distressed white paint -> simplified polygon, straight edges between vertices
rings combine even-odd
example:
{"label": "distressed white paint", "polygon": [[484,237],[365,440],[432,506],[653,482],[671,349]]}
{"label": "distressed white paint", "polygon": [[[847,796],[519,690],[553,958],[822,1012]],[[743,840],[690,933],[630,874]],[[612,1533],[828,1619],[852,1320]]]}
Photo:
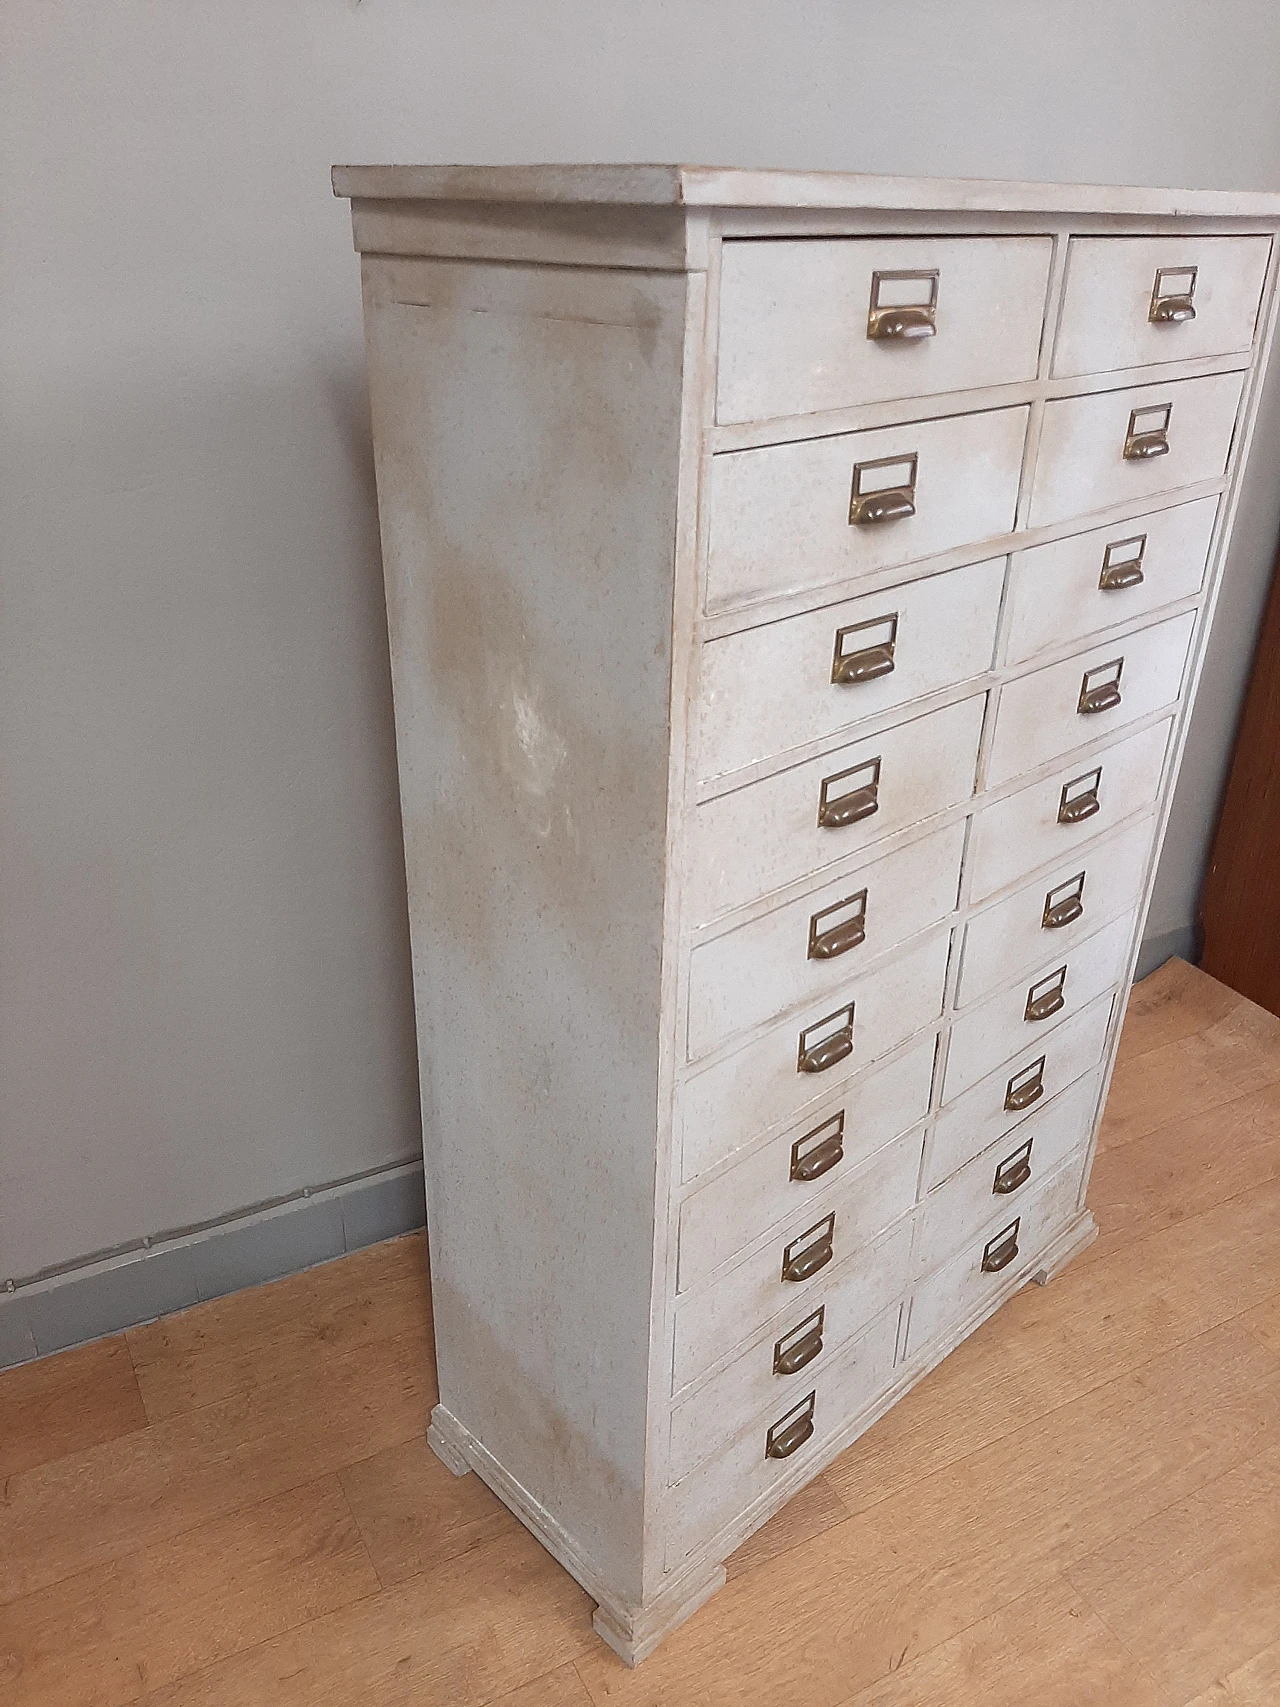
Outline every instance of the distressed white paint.
{"label": "distressed white paint", "polygon": [[[1102,841],[1094,841],[994,905],[974,915],[965,927],[957,1002],[967,1006],[1032,967],[1048,950],[1056,953],[1071,948],[1109,920],[1132,909],[1142,892],[1155,833],[1154,820],[1144,817]],[[1052,922],[1052,911],[1075,894],[1083,911],[1063,925]]]}
{"label": "distressed white paint", "polygon": [[[771,1231],[788,1216],[803,1209],[882,1146],[924,1119],[929,1110],[937,1036],[931,1033],[888,1062],[875,1067],[813,1105],[803,1119],[774,1134],[684,1198],[680,1209],[678,1283],[681,1292],[714,1272],[758,1238],[762,1227]],[[840,1159],[814,1181],[794,1177],[792,1170],[793,1152],[798,1145],[802,1154],[826,1137],[835,1123],[841,1123]]]}
{"label": "distressed white paint", "polygon": [[[1053,374],[1067,377],[1248,351],[1253,343],[1271,245],[1270,237],[1206,237],[1187,234],[1156,238],[1077,238],[1070,243],[1062,318],[1055,343]],[[1150,318],[1158,273],[1196,268],[1195,280],[1163,279],[1166,289],[1191,283],[1194,318],[1183,322],[1154,322]]]}
{"label": "distressed white paint", "polygon": [[[874,239],[727,243],[722,257],[720,356],[717,377],[717,420],[735,422],[817,412],[857,398],[866,402],[909,398],[1035,378],[1052,244],[1047,238],[990,238],[982,240]],[[872,340],[865,336],[876,274],[937,272],[936,292],[881,282],[874,295],[878,306],[927,301],[936,293],[935,335],[909,341]]]}
{"label": "distressed white paint", "polygon": [[[1207,497],[1060,539],[1013,555],[1010,579],[1010,614],[1006,658],[1009,663],[1029,661],[1072,640],[1084,640],[1097,631],[1131,624],[1161,608],[1197,594],[1203,585],[1218,506],[1217,497]],[[1136,565],[1143,579],[1129,586],[1104,589],[1100,583],[1106,566],[1132,574]]]}
{"label": "distressed white paint", "polygon": [[[1037,1050],[1045,1050],[1054,1029],[1090,1003],[1117,981],[1130,942],[1131,918],[1127,916],[1111,922],[1084,941],[1064,951],[1047,947],[1040,962],[1020,975],[1012,985],[958,1016],[952,1027],[944,1084],[945,1100],[956,1098],[991,1070],[1034,1045]],[[1029,1010],[1035,997],[1065,969],[1065,978],[1060,985],[1062,1002],[1046,1019],[1037,1019]]]}
{"label": "distressed white paint", "polygon": [[[1004,533],[1012,526],[1027,424],[1027,409],[1015,407],[721,454],[714,461],[710,484],[710,543],[706,576],[708,612],[740,607],[780,593],[825,588]],[[850,526],[850,508],[855,468],[861,464],[917,456],[913,514],[902,519]]]}
{"label": "distressed white paint", "polygon": [[[688,1058],[695,1061],[732,1036],[802,1005],[818,1009],[881,954],[952,913],[958,899],[964,843],[964,822],[959,822],[843,873],[841,877],[729,930],[700,939],[690,954],[688,1005]],[[864,896],[859,915],[865,935],[857,945],[830,959],[812,958],[809,944],[833,922],[854,916],[856,899]]]}
{"label": "distressed white paint", "polygon": [[[1027,1278],[1048,1278],[1092,1237],[1082,1191],[1249,435],[1265,336],[1239,344],[1237,303],[1259,284],[1270,329],[1275,273],[1257,281],[1258,234],[1280,224],[1271,201],[656,168],[389,169],[342,173],[362,248],[423,1065],[433,1104],[428,1163],[441,1390],[430,1437],[453,1468],[475,1467],[597,1598],[599,1632],[633,1661],[719,1586],[727,1553]],[[1152,368],[1127,322],[1091,319],[1115,368],[1052,378],[1071,240],[1232,240],[1240,276],[1214,273],[1196,356]],[[866,377],[905,370],[848,318],[872,254],[938,258],[940,279],[989,277],[1008,347],[982,349],[969,328],[923,357],[917,391]],[[854,463],[919,454],[913,516],[865,528],[848,520]],[[837,627],[899,614],[893,674],[847,691],[830,681]],[[1148,530],[1149,570],[1135,596],[1102,594],[1095,576],[1113,525]],[[867,887],[867,941],[826,962],[808,957],[813,915]],[[1169,455],[1138,465],[1121,456],[1130,409],[1173,402]],[[772,1373],[776,1350],[820,1307],[832,1314],[810,1381]],[[834,1025],[851,1002],[854,1049],[817,1073],[799,1071],[801,1031]],[[1083,675],[1123,653],[1121,706],[1092,717],[1077,711]],[[1045,896],[1083,868],[1086,914],[1045,945]],[[843,1117],[845,1150],[817,1180],[792,1179],[793,1157]],[[841,827],[819,825],[819,802],[875,778],[875,811]],[[814,1430],[786,1459],[764,1451],[800,1396],[815,1395]],[[1033,1178],[1002,1205],[986,1175],[1031,1135]],[[1063,1006],[1028,1022],[1028,995],[1063,967]],[[1017,1216],[1018,1252],[984,1273],[983,1251]],[[784,1279],[787,1246],[826,1250],[831,1259]],[[717,389],[731,412],[784,411],[783,421],[717,422]],[[1097,811],[1063,823],[1061,805],[1096,785]]]}
{"label": "distressed white paint", "polygon": [[[906,1356],[916,1356],[931,1342],[946,1334],[955,1321],[964,1319],[985,1295],[998,1295],[1006,1271],[984,1272],[982,1264],[987,1247],[1016,1220],[1019,1224],[1016,1236],[1018,1256],[1025,1263],[1026,1256],[1043,1248],[1055,1228],[1061,1227],[1077,1201],[1086,1154],[1081,1144],[1058,1174],[1037,1187],[1017,1210],[994,1209],[981,1228],[970,1234],[964,1250],[918,1285],[912,1297]],[[1011,1268],[1017,1273],[1018,1257]]]}
{"label": "distressed white paint", "polygon": [[[1230,452],[1244,379],[1243,373],[1226,373],[1052,400],[1046,406],[1030,509],[1032,525],[1055,523],[1119,502],[1154,497],[1200,481],[1221,478]],[[1167,431],[1169,451],[1149,460],[1125,459],[1124,451],[1133,412],[1171,408]]]}
{"label": "distressed white paint", "polygon": [[[848,973],[807,1007],[708,1065],[689,1070],[679,1107],[677,1138],[684,1180],[692,1179],[771,1126],[790,1119],[851,1074],[878,1059],[941,1016],[951,933],[945,930],[919,937],[862,974]],[[817,1032],[808,1042],[822,1039],[824,1020],[838,1028],[851,1007],[853,1048],[847,1056],[822,1072],[798,1071],[802,1032]]]}
{"label": "distressed white paint", "polygon": [[[858,853],[899,830],[967,800],[972,792],[984,707],[984,696],[976,696],[917,720],[913,719],[701,804],[693,815],[688,904],[691,924],[703,923]],[[823,782],[847,776],[847,782],[832,782],[835,792],[861,785],[878,761],[877,808],[872,815],[846,825],[825,827],[817,821]]]}
{"label": "distressed white paint", "polygon": [[[993,559],[709,641],[700,658],[698,698],[698,775],[707,781],[852,730],[861,721],[983,674],[991,667],[1005,576],[1005,560]],[[838,645],[842,656],[884,641],[892,633],[893,670],[875,679],[843,683],[833,680]]]}
{"label": "distressed white paint", "polygon": [[[1001,690],[987,772],[988,783],[999,785],[1096,738],[1111,734],[1172,704],[1178,699],[1196,619],[1193,611],[1183,615],[1094,645],[1067,660],[1014,680]],[[1114,706],[1095,712],[1087,711],[1088,696],[1113,678],[1120,697]]]}
{"label": "distressed white paint", "polygon": [[[1066,857],[1132,814],[1150,807],[1157,797],[1171,726],[1168,719],[1132,735],[1093,748],[1056,767],[1051,773],[974,814],[968,859],[971,902],[983,901],[1048,861]],[[1094,816],[1074,823],[1060,818],[1065,790],[1070,798],[1092,788],[1100,805]]]}
{"label": "distressed white paint", "polygon": [[[910,1210],[915,1202],[923,1139],[917,1130],[895,1140],[854,1171],[840,1176],[826,1192],[795,1210],[727,1270],[676,1300],[672,1390],[678,1393],[704,1374],[733,1359],[741,1342],[783,1312],[803,1312],[825,1298],[829,1277],[826,1268],[799,1282],[782,1278],[784,1252],[833,1214],[831,1272],[858,1255],[884,1230]],[[871,1266],[869,1284],[874,1284],[881,1270],[878,1262]]]}
{"label": "distressed white paint", "polygon": [[[1020,1213],[1041,1182],[1055,1171],[1081,1144],[1081,1134],[1088,1130],[1097,1099],[1098,1086],[1096,1075],[1079,1080],[1056,1099],[1040,1107],[1010,1131],[992,1134],[990,1129],[977,1128],[973,1140],[986,1146],[926,1196],[919,1219],[917,1264],[929,1268],[974,1236],[992,1217],[1007,1212],[1009,1219]],[[1006,1194],[995,1192],[999,1171],[1025,1153],[1031,1170],[1025,1182]]]}
{"label": "distressed white paint", "polygon": [[[929,1188],[956,1171],[983,1147],[1013,1132],[1039,1109],[1103,1060],[1115,1001],[1109,992],[1049,1032],[1043,1039],[1033,1039],[962,1095],[947,1100],[936,1120],[927,1146],[923,1181]],[[1029,1079],[1040,1086],[1041,1093],[1029,1110],[1009,1107],[1009,1088]]]}

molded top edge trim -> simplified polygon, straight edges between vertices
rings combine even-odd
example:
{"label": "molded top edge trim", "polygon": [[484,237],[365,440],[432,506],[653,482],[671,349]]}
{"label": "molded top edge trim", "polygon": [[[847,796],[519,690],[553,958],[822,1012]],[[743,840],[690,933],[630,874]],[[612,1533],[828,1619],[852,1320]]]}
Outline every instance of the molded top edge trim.
{"label": "molded top edge trim", "polygon": [[520,166],[438,165],[337,165],[332,172],[334,194],[345,198],[512,203],[595,204],[743,208],[955,211],[1280,218],[1280,192],[1203,190],[886,176],[856,173],[650,164],[618,165],[543,165]]}

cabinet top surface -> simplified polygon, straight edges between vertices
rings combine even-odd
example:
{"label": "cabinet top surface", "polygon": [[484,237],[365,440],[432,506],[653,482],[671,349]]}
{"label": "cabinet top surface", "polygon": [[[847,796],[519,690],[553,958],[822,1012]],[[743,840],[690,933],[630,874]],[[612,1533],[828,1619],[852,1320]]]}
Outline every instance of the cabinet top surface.
{"label": "cabinet top surface", "polygon": [[1165,217],[1178,215],[1280,219],[1280,193],[1087,185],[1066,185],[974,179],[922,178],[854,173],[660,164],[541,164],[537,165],[341,165],[333,167],[334,194],[354,199],[372,199],[689,207],[896,210],[1106,214]]}

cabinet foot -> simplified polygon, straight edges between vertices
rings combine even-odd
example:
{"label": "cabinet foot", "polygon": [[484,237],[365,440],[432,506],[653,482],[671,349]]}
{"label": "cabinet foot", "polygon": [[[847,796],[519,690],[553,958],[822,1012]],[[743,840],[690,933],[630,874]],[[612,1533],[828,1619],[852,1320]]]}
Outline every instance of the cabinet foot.
{"label": "cabinet foot", "polygon": [[1098,1228],[1091,1212],[1086,1210],[1045,1252],[1041,1262],[1029,1278],[1040,1286],[1045,1286],[1065,1269],[1069,1263],[1095,1240],[1098,1234]]}
{"label": "cabinet foot", "polygon": [[723,1564],[716,1563],[686,1577],[662,1592],[649,1606],[627,1615],[598,1604],[593,1617],[593,1626],[599,1636],[631,1668],[647,1657],[672,1630],[691,1616],[725,1584],[726,1574]]}
{"label": "cabinet foot", "polygon": [[469,1473],[472,1467],[450,1435],[448,1420],[442,1419],[438,1405],[433,1412],[427,1432],[427,1442],[437,1457],[454,1476],[460,1477]]}

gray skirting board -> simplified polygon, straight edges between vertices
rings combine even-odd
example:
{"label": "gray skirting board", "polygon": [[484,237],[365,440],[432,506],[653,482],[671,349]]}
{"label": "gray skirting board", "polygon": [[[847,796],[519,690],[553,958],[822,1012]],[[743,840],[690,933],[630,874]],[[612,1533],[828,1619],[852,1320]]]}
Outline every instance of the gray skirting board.
{"label": "gray skirting board", "polygon": [[425,1225],[425,1203],[421,1161],[398,1165],[327,1187],[175,1237],[90,1262],[0,1292],[0,1370],[146,1322],[201,1302],[293,1273]]}
{"label": "gray skirting board", "polygon": [[1171,958],[1177,957],[1198,965],[1201,947],[1198,929],[1192,925],[1184,925],[1158,934],[1145,937],[1141,945],[1134,974],[1135,982],[1140,981]]}
{"label": "gray skirting board", "polygon": [[[82,1265],[0,1294],[0,1369],[98,1338],[237,1290],[291,1274],[425,1225],[423,1166],[418,1162],[396,1166],[170,1239]],[[1142,978],[1172,956],[1196,958],[1196,932],[1189,925],[1144,940],[1135,976]]]}

